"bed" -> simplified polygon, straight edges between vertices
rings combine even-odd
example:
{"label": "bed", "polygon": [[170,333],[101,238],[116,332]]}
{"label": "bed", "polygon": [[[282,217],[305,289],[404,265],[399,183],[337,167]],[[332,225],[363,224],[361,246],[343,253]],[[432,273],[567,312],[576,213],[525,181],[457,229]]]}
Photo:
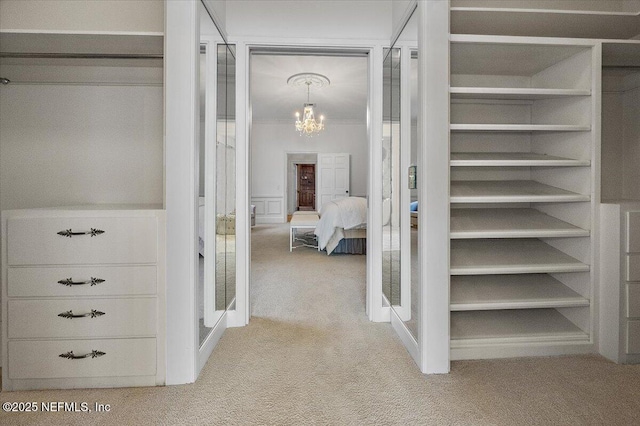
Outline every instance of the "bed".
{"label": "bed", "polygon": [[367,211],[367,199],[359,197],[348,197],[327,202],[323,204],[319,212],[320,218],[314,233],[317,237],[320,250],[326,250],[328,255],[334,253],[361,254],[366,254],[366,233]]}
{"label": "bed", "polygon": [[418,227],[418,201],[415,201],[410,203],[410,223],[411,227],[416,228]]}

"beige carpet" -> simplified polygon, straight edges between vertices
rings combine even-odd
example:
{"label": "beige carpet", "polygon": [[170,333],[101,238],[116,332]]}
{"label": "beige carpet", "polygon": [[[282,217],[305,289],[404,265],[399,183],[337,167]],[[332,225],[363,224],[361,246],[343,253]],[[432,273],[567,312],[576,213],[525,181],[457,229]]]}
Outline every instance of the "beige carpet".
{"label": "beige carpet", "polygon": [[257,226],[253,232],[253,319],[248,327],[227,330],[196,384],[155,388],[0,393],[1,401],[95,401],[112,404],[112,412],[101,414],[51,413],[24,414],[0,413],[0,424],[115,424],[302,425],[306,424],[355,425],[459,424],[463,425],[586,424],[629,425],[640,423],[640,366],[618,366],[598,356],[586,356],[455,362],[449,375],[425,376],[420,373],[388,324],[374,324],[367,321],[364,311],[364,282],[365,260],[363,256],[331,256],[306,248],[289,253],[286,226]]}

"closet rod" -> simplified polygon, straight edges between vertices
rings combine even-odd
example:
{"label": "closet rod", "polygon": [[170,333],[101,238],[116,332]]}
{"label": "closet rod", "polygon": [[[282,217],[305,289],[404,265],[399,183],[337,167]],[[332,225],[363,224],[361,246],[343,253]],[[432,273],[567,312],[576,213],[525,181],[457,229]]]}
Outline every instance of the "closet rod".
{"label": "closet rod", "polygon": [[163,59],[163,54],[115,54],[105,53],[101,54],[89,53],[30,53],[8,52],[0,52],[0,58],[38,59],[64,58],[65,59]]}

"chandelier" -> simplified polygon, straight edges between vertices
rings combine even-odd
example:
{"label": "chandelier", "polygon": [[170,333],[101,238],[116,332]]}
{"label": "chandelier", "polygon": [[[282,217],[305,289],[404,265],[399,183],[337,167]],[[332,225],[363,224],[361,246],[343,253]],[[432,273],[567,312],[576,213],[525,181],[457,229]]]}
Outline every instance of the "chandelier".
{"label": "chandelier", "polygon": [[314,73],[302,73],[293,75],[288,79],[287,83],[292,86],[299,87],[306,84],[307,92],[307,101],[304,105],[302,117],[299,112],[294,113],[296,117],[295,126],[296,130],[302,135],[310,137],[325,129],[324,116],[321,115],[319,121],[316,120],[314,110],[315,104],[310,103],[310,90],[311,86],[318,88],[324,87],[330,84],[329,79],[325,76]]}

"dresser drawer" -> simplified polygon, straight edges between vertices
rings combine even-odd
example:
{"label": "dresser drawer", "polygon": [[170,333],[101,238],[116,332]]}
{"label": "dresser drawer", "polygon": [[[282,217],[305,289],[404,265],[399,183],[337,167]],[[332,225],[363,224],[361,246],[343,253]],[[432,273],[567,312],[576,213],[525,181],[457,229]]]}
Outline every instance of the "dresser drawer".
{"label": "dresser drawer", "polygon": [[[97,217],[93,218],[81,217],[70,217],[68,218],[14,218],[8,220],[8,265],[56,265],[79,264],[112,264],[157,263],[157,220],[153,217]],[[73,235],[69,237],[57,233],[69,231],[75,233],[95,231],[95,235]]]}
{"label": "dresser drawer", "polygon": [[[151,338],[141,339],[69,340],[29,341],[8,341],[8,361],[9,379],[15,379],[99,377],[145,376],[156,375],[156,338]],[[72,359],[59,356],[72,351],[74,356],[80,356],[88,354],[95,350],[105,354],[100,356]]]}
{"label": "dresser drawer", "polygon": [[627,241],[626,252],[640,252],[640,212],[627,212]]}
{"label": "dresser drawer", "polygon": [[50,297],[131,295],[152,295],[157,293],[157,270],[155,264],[145,266],[100,266],[36,267],[13,267],[8,269],[8,297]]}
{"label": "dresser drawer", "polygon": [[627,286],[627,317],[640,317],[640,284],[630,283]]}
{"label": "dresser drawer", "polygon": [[[155,336],[157,332],[157,301],[155,297],[129,299],[66,299],[44,300],[8,300],[8,338],[80,338],[146,336]],[[88,315],[83,317],[68,318],[71,315]]]}
{"label": "dresser drawer", "polygon": [[627,321],[627,341],[626,354],[633,354],[640,353],[640,321],[632,321]]}
{"label": "dresser drawer", "polygon": [[627,278],[626,276],[627,281],[640,281],[640,254],[635,255],[627,255],[627,260],[626,258],[627,264]]}

